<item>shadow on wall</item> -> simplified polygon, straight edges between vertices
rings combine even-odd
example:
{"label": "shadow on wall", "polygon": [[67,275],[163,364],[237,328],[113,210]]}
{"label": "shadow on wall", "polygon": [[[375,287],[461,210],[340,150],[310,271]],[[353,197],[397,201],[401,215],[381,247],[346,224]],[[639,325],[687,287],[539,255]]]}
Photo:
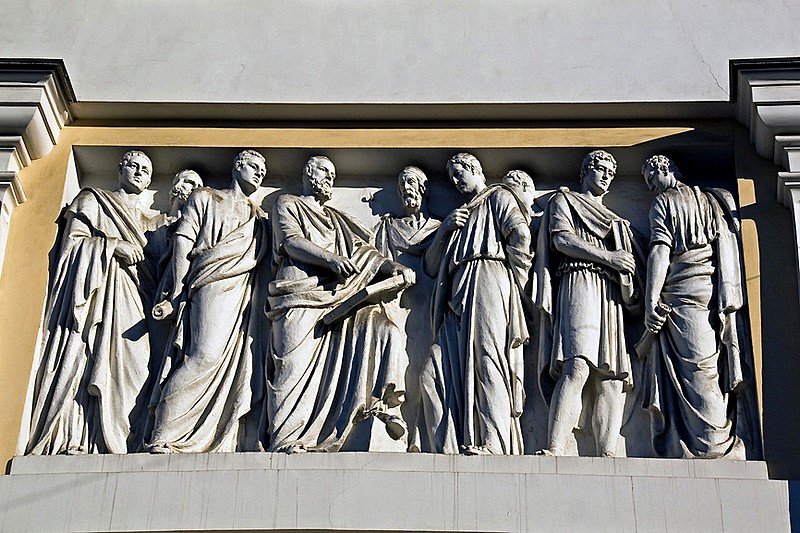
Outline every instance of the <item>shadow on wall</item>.
{"label": "shadow on wall", "polygon": [[762,421],[765,458],[772,478],[785,479],[800,478],[800,457],[797,444],[800,433],[800,421],[795,413],[800,397],[796,384],[800,379],[800,365],[794,356],[800,349],[800,309],[798,305],[797,269],[791,212],[776,201],[777,174],[782,169],[757,154],[750,142],[748,130],[737,124],[735,131],[736,176],[753,180],[756,202],[741,209],[741,218],[755,221],[758,237],[758,258],[760,265],[760,303],[761,309],[760,332],[762,355],[761,369],[762,389]]}

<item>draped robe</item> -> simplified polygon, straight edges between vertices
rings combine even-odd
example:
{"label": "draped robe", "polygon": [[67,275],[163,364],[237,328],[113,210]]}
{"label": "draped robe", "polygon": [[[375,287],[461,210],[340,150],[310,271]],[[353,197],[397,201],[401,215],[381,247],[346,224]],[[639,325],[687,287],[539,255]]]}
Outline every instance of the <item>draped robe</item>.
{"label": "draped robe", "polygon": [[[546,401],[550,402],[556,381],[560,377],[564,361],[577,357],[585,359],[591,367],[612,378],[623,380],[625,389],[633,388],[633,378],[624,329],[622,299],[619,274],[608,267],[594,262],[569,257],[557,251],[551,241],[557,232],[567,232],[602,250],[624,249],[632,253],[633,235],[627,223],[601,203],[587,199],[581,194],[563,188],[551,197],[544,214],[538,240],[535,270],[537,280],[536,305],[541,314],[538,358],[540,388]],[[615,231],[621,242],[616,242]]]}
{"label": "draped robe", "polygon": [[[428,452],[455,453],[471,448],[498,454],[522,454],[522,438],[519,420],[524,402],[523,372],[523,345],[529,338],[521,300],[521,290],[525,285],[531,264],[530,234],[524,208],[510,189],[500,185],[485,188],[463,207],[470,211],[466,224],[451,234],[441,258],[432,305],[432,318],[435,340],[420,378]],[[517,248],[508,243],[517,240]]]}
{"label": "draped robe", "polygon": [[746,374],[752,366],[742,354],[747,352],[741,344],[737,313],[744,304],[743,280],[737,222],[733,214],[735,206],[729,192],[717,189],[705,192],[679,183],[676,187],[658,195],[650,208],[651,244],[664,244],[670,248],[670,262],[659,301],[670,308],[665,324],[657,334],[646,332],[636,348],[640,356],[647,358],[645,405],[651,412],[654,449],[658,455],[669,457],[717,457],[729,454],[743,458],[743,448],[733,423],[736,409],[735,393],[746,387]]}
{"label": "draped robe", "polygon": [[408,216],[404,217],[393,217],[388,215],[382,218],[375,232],[375,247],[383,255],[408,267],[415,271],[416,283],[404,291],[400,297],[388,303],[385,307],[393,321],[405,331],[405,341],[408,366],[406,373],[406,400],[403,405],[403,414],[408,424],[408,440],[409,448],[418,451],[421,447],[418,430],[420,405],[419,374],[428,354],[433,336],[429,310],[430,297],[433,292],[433,280],[425,274],[422,265],[422,256],[430,245],[441,222],[432,218]]}
{"label": "draped robe", "polygon": [[144,231],[148,221],[140,209],[128,203],[122,193],[88,188],[82,190],[62,215],[57,260],[52,268],[39,354],[39,365],[34,383],[31,428],[26,454],[95,453],[99,452],[122,453],[139,451],[147,401],[140,394],[147,377],[150,349],[137,266],[123,265],[113,254],[119,242],[142,247],[146,245]]}
{"label": "draped robe", "polygon": [[175,238],[188,238],[193,244],[189,270],[184,279],[184,289],[172,340],[172,352],[167,359],[172,367],[160,391],[151,444],[186,453],[256,451],[256,443],[243,450],[239,431],[246,415],[257,409],[263,397],[267,329],[264,316],[262,291],[265,285],[266,268],[260,268],[266,253],[268,233],[263,212],[248,200],[246,216],[238,216],[233,209],[237,201],[233,191],[197,188],[187,200],[175,230]]}
{"label": "draped robe", "polygon": [[[329,326],[321,320],[325,314],[369,284],[375,277],[385,260],[369,242],[372,236],[346,215],[331,207],[318,204],[314,197],[286,195],[277,200],[273,213],[273,252],[278,271],[269,287],[270,317],[272,321],[271,348],[273,367],[268,389],[268,414],[270,425],[270,451],[282,451],[294,445],[312,451],[338,451],[346,441],[359,408],[370,408],[374,400],[382,398],[387,386],[392,385],[398,390],[404,390],[404,367],[400,364],[404,348],[403,335],[379,305],[367,305]],[[283,248],[284,240],[300,236],[329,252],[349,259],[359,267],[359,272],[340,282],[332,272],[292,259]]]}

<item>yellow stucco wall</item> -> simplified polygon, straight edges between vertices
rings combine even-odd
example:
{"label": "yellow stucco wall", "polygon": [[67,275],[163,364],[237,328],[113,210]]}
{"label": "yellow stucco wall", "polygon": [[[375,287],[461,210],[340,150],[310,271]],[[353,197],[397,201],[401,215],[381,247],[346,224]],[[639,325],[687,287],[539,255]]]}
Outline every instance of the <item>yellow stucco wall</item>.
{"label": "yellow stucco wall", "polygon": [[[14,210],[9,231],[7,248],[0,286],[0,380],[0,457],[4,463],[14,455],[22,421],[23,411],[46,288],[48,266],[45,259],[53,243],[70,153],[72,145],[133,147],[138,146],[274,147],[389,148],[459,148],[467,146],[476,148],[555,147],[627,147],[691,131],[686,127],[468,129],[270,129],[232,128],[141,128],[68,126],[62,131],[58,144],[51,153],[21,171],[19,176],[29,200]],[[757,364],[760,369],[760,323],[758,300],[758,242],[754,223],[746,221],[744,225],[747,274]],[[747,193],[747,185],[739,186],[744,199]]]}

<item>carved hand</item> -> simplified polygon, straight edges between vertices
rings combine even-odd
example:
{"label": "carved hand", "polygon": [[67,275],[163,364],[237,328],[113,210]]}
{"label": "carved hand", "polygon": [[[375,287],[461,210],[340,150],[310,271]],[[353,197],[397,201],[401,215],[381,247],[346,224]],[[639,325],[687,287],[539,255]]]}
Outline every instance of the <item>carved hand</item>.
{"label": "carved hand", "polygon": [[115,247],[113,255],[119,259],[123,264],[132,265],[141,262],[144,258],[144,253],[142,248],[127,242],[118,242]]}
{"label": "carved hand", "polygon": [[162,320],[166,319],[170,317],[174,314],[174,309],[172,304],[170,300],[164,300],[153,307],[152,315],[155,320]]}
{"label": "carved hand", "polygon": [[329,267],[339,278],[343,280],[359,272],[361,270],[350,259],[340,256],[332,254],[329,260]]}
{"label": "carved hand", "polygon": [[394,275],[399,274],[403,277],[403,281],[406,287],[410,287],[417,282],[417,275],[414,271],[407,267],[397,263],[397,267],[393,273]]}
{"label": "carved hand", "polygon": [[465,225],[469,216],[469,210],[465,208],[461,207],[457,208],[446,217],[442,224],[446,231],[451,232]]}
{"label": "carved hand", "polygon": [[658,333],[665,323],[670,311],[669,307],[663,304],[657,303],[648,303],[646,307],[645,316],[645,324],[648,330],[654,333]]}
{"label": "carved hand", "polygon": [[620,272],[627,273],[633,273],[635,270],[635,261],[634,257],[631,253],[624,250],[616,250],[614,251],[608,252],[608,256],[607,260],[609,266]]}
{"label": "carved hand", "polygon": [[387,274],[394,275],[401,275],[403,278],[405,287],[408,287],[412,285],[416,282],[416,276],[415,272],[411,269],[405,266],[395,262],[391,261],[387,261],[387,263],[390,267],[390,272]]}

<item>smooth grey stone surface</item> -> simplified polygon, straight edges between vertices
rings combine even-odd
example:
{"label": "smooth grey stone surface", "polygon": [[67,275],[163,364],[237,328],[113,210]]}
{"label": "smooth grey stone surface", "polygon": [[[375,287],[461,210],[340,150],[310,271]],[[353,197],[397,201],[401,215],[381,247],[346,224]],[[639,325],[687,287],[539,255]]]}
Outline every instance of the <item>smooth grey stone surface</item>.
{"label": "smooth grey stone surface", "polygon": [[585,531],[789,531],[787,482],[769,480],[764,462],[524,456],[486,456],[470,457],[427,454],[343,453],[290,455],[265,453],[90,456],[33,456],[13,458],[8,476],[0,478],[0,530],[14,532],[172,530],[219,529],[223,530],[330,529],[409,531]]}

